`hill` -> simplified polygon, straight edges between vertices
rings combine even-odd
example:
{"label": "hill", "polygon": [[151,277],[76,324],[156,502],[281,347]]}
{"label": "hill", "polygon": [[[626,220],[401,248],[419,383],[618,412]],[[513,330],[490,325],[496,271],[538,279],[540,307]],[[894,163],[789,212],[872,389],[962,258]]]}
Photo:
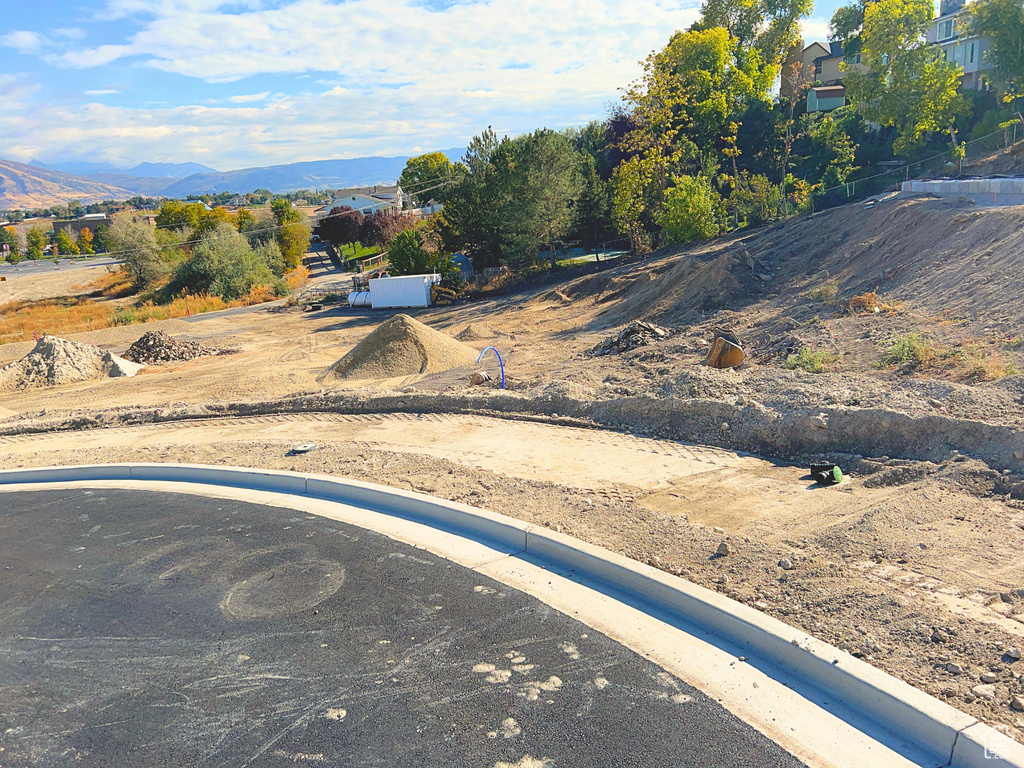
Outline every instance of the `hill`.
{"label": "hill", "polygon": [[76,200],[85,204],[113,199],[125,199],[135,194],[123,188],[99,181],[79,177],[66,173],[0,159],[0,209],[15,209],[48,207],[58,203],[66,203]]}

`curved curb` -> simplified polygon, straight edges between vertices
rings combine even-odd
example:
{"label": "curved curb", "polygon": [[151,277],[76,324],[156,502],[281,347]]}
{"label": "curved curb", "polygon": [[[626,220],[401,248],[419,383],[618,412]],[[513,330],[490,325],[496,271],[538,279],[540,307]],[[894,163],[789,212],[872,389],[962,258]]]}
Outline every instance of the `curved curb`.
{"label": "curved curb", "polygon": [[969,715],[852,656],[778,620],[713,591],[574,538],[492,512],[416,493],[347,479],[279,471],[182,464],[109,464],[0,471],[0,485],[101,480],[134,480],[196,483],[274,492],[340,502],[418,521],[520,555],[528,555],[569,569],[576,578],[592,579],[645,601],[675,618],[695,624],[732,644],[751,649],[751,654],[823,691],[905,741],[937,757],[936,764],[963,768],[1024,767],[1024,746],[1001,740],[1001,760],[993,760],[986,743],[993,729]]}

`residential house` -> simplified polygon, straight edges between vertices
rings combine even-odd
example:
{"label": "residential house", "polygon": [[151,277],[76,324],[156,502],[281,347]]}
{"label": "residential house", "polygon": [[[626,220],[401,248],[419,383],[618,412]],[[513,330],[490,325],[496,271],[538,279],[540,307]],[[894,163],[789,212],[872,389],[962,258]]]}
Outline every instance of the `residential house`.
{"label": "residential house", "polygon": [[813,78],[813,85],[808,89],[806,99],[806,112],[830,111],[846,104],[846,91],[842,81],[843,74],[839,66],[845,61],[840,44],[834,42],[828,43],[814,42],[803,48],[803,42],[799,41],[798,45],[791,50],[786,62],[780,89],[780,98],[786,101],[796,85],[789,76],[793,64],[798,63],[803,65],[807,76]]}
{"label": "residential house", "polygon": [[401,211],[403,207],[403,194],[400,186],[378,186],[337,190],[329,208],[344,206],[360,211],[365,215],[381,210],[394,211]]}
{"label": "residential house", "polygon": [[963,69],[962,86],[963,90],[986,90],[988,86],[982,72],[991,66],[985,58],[989,45],[988,39],[965,34],[960,25],[963,19],[964,5],[963,0],[941,0],[940,13],[931,23],[927,31],[927,40],[941,48],[947,61],[960,65]]}

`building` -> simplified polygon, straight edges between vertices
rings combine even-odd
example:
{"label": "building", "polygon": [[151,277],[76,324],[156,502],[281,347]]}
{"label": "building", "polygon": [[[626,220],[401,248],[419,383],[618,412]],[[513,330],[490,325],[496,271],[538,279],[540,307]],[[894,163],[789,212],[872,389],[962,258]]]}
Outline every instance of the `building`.
{"label": "building", "polygon": [[964,34],[960,24],[964,8],[964,0],[941,0],[940,13],[931,23],[927,31],[927,40],[941,48],[947,61],[960,65],[964,72],[962,79],[962,89],[967,90],[986,90],[988,86],[982,72],[991,66],[985,59],[989,44],[988,39]]}
{"label": "building", "polygon": [[[786,62],[782,80],[780,86],[780,99],[787,101],[797,85],[789,75],[794,64],[803,65],[804,77],[811,79],[814,84],[807,90],[806,101],[806,112],[828,111],[844,106],[846,102],[846,90],[842,83],[843,73],[839,67],[847,60],[843,55],[841,45],[834,42],[828,43],[814,42],[803,48],[803,41],[799,41],[798,45],[791,50]],[[853,63],[859,63],[859,56]]]}
{"label": "building", "polygon": [[77,240],[80,236],[82,229],[88,228],[94,235],[98,227],[103,226],[109,227],[113,224],[113,219],[110,215],[103,213],[87,214],[77,219],[69,220],[54,221],[53,226],[54,234],[62,230],[66,231],[73,240]]}
{"label": "building", "polygon": [[395,211],[401,211],[403,207],[403,193],[399,185],[393,186],[378,186],[337,190],[329,209],[341,206],[347,206],[366,215],[380,210]]}

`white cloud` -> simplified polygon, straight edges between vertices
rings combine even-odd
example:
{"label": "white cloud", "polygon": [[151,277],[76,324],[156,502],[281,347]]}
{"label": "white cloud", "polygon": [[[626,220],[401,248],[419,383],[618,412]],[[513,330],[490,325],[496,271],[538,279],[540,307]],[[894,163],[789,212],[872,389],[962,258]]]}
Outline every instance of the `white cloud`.
{"label": "white cloud", "polygon": [[122,92],[120,90],[110,89],[96,89],[92,90],[86,90],[84,95],[95,96],[99,96],[119,94]]}
{"label": "white cloud", "polygon": [[829,19],[819,18],[809,18],[801,21],[801,33],[806,45],[816,41],[823,42],[828,40],[829,32]]}
{"label": "white cloud", "polygon": [[68,28],[57,28],[52,30],[52,34],[55,36],[64,38],[70,40],[83,40],[87,35],[85,30],[78,27],[70,27]]}
{"label": "white cloud", "polygon": [[[141,65],[216,84],[276,75],[273,89],[257,94],[251,84],[223,102],[173,106],[153,102],[130,108],[91,103],[77,107],[49,107],[16,116],[14,123],[0,124],[0,145],[41,147],[27,156],[96,156],[106,151],[112,160],[137,162],[159,156],[184,160],[203,154],[205,161],[222,168],[370,154],[402,154],[418,148],[457,146],[490,124],[501,133],[579,123],[601,113],[641,72],[639,61],[697,18],[699,0],[500,0],[467,0],[444,7],[429,7],[421,0],[235,0],[107,0],[105,12],[109,18],[131,18],[136,34],[99,47],[76,46],[59,56],[64,66]],[[282,96],[281,75],[300,80],[304,93]]]}
{"label": "white cloud", "polygon": [[261,93],[246,95],[237,95],[230,97],[230,101],[237,104],[257,102],[265,100],[270,94],[269,90]]}
{"label": "white cloud", "polygon": [[4,106],[4,111],[15,111],[23,107],[28,98],[40,88],[39,84],[29,80],[27,74],[0,74],[0,101]]}
{"label": "white cloud", "polygon": [[8,33],[0,37],[0,45],[13,48],[20,53],[39,53],[41,48],[49,44],[47,38],[35,32],[24,30],[17,30]]}

